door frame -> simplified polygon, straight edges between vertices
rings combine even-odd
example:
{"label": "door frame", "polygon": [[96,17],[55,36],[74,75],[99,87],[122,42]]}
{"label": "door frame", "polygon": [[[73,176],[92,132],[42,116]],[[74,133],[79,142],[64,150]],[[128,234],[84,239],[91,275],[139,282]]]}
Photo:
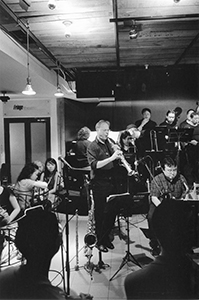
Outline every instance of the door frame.
{"label": "door frame", "polygon": [[[5,162],[9,167],[9,172],[11,168],[10,161],[11,161],[10,152],[10,124],[13,123],[24,123],[25,139],[25,164],[30,163],[32,154],[31,151],[31,123],[36,123],[41,122],[46,123],[46,154],[47,158],[50,157],[51,153],[51,146],[50,125],[50,117],[46,117],[42,118],[5,118],[4,121],[4,127],[5,147]],[[11,178],[9,178],[10,182]]]}

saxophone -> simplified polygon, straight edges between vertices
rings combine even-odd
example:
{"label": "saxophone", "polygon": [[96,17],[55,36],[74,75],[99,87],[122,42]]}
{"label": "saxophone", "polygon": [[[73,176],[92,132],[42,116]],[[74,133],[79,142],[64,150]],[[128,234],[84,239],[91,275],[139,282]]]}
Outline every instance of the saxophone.
{"label": "saxophone", "polygon": [[95,245],[97,241],[97,238],[95,234],[94,217],[94,202],[92,192],[91,190],[90,192],[91,206],[89,211],[88,214],[87,231],[87,233],[84,238],[85,246],[85,253],[86,257],[87,255],[88,250],[93,248]]}

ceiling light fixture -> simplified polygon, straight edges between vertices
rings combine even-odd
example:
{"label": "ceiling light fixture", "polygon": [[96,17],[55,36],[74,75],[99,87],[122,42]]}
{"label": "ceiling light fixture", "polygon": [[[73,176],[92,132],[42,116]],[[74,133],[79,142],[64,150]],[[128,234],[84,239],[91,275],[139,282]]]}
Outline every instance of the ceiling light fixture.
{"label": "ceiling light fixture", "polygon": [[65,33],[64,34],[66,38],[69,38],[71,36],[71,32],[70,27],[72,23],[70,20],[67,20],[63,21],[63,23],[66,28],[65,29]]}
{"label": "ceiling light fixture", "polygon": [[138,34],[138,29],[135,21],[134,20],[130,31],[129,32],[129,37],[130,39],[134,39],[137,38]]}
{"label": "ceiling light fixture", "polygon": [[52,10],[54,10],[56,7],[56,1],[54,0],[49,0],[48,3],[48,8]]}
{"label": "ceiling light fixture", "polygon": [[60,70],[58,67],[57,74],[57,90],[55,94],[54,94],[57,98],[65,96],[64,95],[64,94],[61,89],[59,82],[59,70]]}
{"label": "ceiling light fixture", "polygon": [[35,95],[36,93],[33,89],[31,85],[30,70],[29,55],[29,25],[27,22],[27,68],[28,74],[26,87],[25,88],[22,92],[24,95],[32,96],[30,95]]}

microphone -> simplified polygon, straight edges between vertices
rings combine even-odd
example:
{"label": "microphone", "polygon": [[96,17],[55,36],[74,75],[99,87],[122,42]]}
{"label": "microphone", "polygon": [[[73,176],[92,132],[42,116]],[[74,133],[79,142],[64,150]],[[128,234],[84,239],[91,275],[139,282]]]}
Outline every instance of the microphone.
{"label": "microphone", "polygon": [[135,160],[134,165],[136,166],[141,163],[144,163],[147,157],[148,156],[144,156],[144,157],[138,160]]}

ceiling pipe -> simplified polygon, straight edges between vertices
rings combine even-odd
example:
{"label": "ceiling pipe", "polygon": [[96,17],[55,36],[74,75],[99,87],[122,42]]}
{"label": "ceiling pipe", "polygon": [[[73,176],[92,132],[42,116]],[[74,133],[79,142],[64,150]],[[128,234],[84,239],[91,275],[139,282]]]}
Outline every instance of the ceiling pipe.
{"label": "ceiling pipe", "polygon": [[181,15],[177,15],[159,16],[153,17],[149,16],[143,17],[134,17],[116,18],[112,18],[108,21],[113,22],[121,22],[129,20],[142,21],[155,21],[164,20],[181,19],[188,19],[186,18],[195,19],[199,19],[199,14],[191,14],[193,15],[187,14],[183,14]]}
{"label": "ceiling pipe", "polygon": [[[29,31],[29,35],[31,38],[35,43],[38,48],[39,49],[47,56],[52,60],[55,65],[57,65],[57,60],[51,52],[39,41],[31,31]],[[16,23],[20,26],[24,33],[26,33],[26,24],[21,20],[17,17],[15,13],[13,13],[6,3],[2,0],[1,2],[0,0],[0,5],[10,16]],[[59,64],[62,69],[66,74],[71,81],[73,81],[75,80],[75,76],[60,63]],[[4,28],[1,23],[1,25],[5,31],[15,39],[16,39],[13,34]],[[45,65],[43,62],[41,63]],[[23,45],[22,45],[23,47],[25,46]],[[46,66],[47,68],[49,67],[47,66]],[[36,58],[39,60],[37,57]]]}

